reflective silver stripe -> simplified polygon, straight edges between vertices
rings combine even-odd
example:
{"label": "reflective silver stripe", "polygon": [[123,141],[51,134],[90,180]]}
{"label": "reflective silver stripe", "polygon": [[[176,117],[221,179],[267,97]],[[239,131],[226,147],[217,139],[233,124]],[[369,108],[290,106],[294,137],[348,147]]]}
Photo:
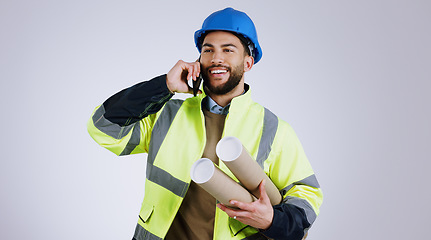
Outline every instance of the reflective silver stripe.
{"label": "reflective silver stripe", "polygon": [[257,161],[262,168],[263,168],[264,161],[267,159],[271,151],[271,147],[273,143],[278,126],[278,117],[265,107],[264,120],[262,134],[262,136],[260,140],[258,152],[256,161]]}
{"label": "reflective silver stripe", "polygon": [[153,163],[158,152],[176,115],[183,102],[183,100],[174,99],[176,100],[171,100],[166,103],[163,110],[155,124],[153,128],[152,133],[148,154],[148,162]]}
{"label": "reflective silver stripe", "polygon": [[310,224],[314,224],[313,223],[317,217],[316,213],[314,212],[313,208],[310,203],[306,200],[301,198],[289,196],[287,196],[284,200],[283,198],[283,203],[288,204],[290,204],[300,208],[303,209],[306,215],[307,220]]}
{"label": "reflective silver stripe", "polygon": [[189,184],[178,179],[174,177],[169,173],[164,170],[159,168],[156,166],[147,164],[147,179],[165,188],[173,193],[178,196],[183,198],[185,195],[187,191],[188,187]]}
{"label": "reflective silver stripe", "polygon": [[116,139],[121,139],[129,133],[130,131],[134,126],[134,124],[126,126],[121,127],[120,125],[113,123],[105,118],[104,116],[105,112],[104,106],[102,104],[95,112],[92,118],[93,119],[93,123],[96,128],[102,132]]}
{"label": "reflective silver stripe", "polygon": [[[311,225],[314,222],[317,216],[312,207],[310,203],[304,199],[296,197],[288,196],[284,199],[283,198],[283,203],[286,203],[294,205],[304,210],[305,213],[308,221]],[[314,174],[302,180],[295,182],[280,190],[281,195],[283,196],[292,188],[296,185],[306,185],[315,188],[320,188],[320,185],[315,175]]]}
{"label": "reflective silver stripe", "polygon": [[281,195],[284,196],[293,186],[298,185],[306,185],[310,186],[314,188],[320,188],[320,184],[319,184],[317,179],[315,175],[314,174],[302,180],[295,182],[294,183],[289,185],[281,190],[280,191]]}
{"label": "reflective silver stripe", "polygon": [[135,232],[132,240],[163,240],[162,238],[158,237],[155,235],[151,233],[145,229],[139,224],[138,223],[135,229]]}
{"label": "reflective silver stripe", "polygon": [[105,111],[104,107],[102,104],[95,112],[92,118],[95,127],[102,132],[118,140],[123,138],[133,129],[132,135],[124,150],[119,155],[129,155],[135,148],[140,142],[140,125],[139,121],[133,124],[126,126],[121,127],[120,125],[111,122],[104,117]]}
{"label": "reflective silver stripe", "polygon": [[177,113],[183,102],[183,100],[174,99],[167,102],[163,110],[155,124],[153,129],[148,153],[146,175],[147,179],[167,189],[180,197],[184,197],[187,190],[189,184],[178,179],[174,177],[169,173],[155,166],[154,165],[154,161],[161,146],[173,121]]}
{"label": "reflective silver stripe", "polygon": [[120,155],[120,156],[125,155],[129,155],[140,143],[140,139],[141,134],[140,129],[140,121],[139,121],[132,125],[136,126],[133,129],[131,137],[128,142],[125,148]]}

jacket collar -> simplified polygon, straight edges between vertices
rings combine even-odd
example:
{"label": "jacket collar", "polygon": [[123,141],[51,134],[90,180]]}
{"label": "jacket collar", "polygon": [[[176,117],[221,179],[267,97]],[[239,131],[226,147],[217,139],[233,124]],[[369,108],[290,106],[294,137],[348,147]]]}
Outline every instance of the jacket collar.
{"label": "jacket collar", "polygon": [[230,113],[235,113],[244,112],[244,108],[248,108],[252,101],[251,96],[251,90],[249,85],[245,83],[244,87],[245,93],[232,99],[229,110]]}
{"label": "jacket collar", "polygon": [[203,91],[203,93],[199,97],[202,102],[202,107],[205,108],[211,112],[218,114],[221,114],[226,115],[230,112],[232,111],[232,105],[236,105],[237,106],[233,108],[234,112],[236,111],[240,111],[244,108],[250,104],[251,100],[250,86],[249,85],[245,83],[244,86],[244,93],[239,96],[233,98],[232,100],[227,106],[223,107],[220,106],[211,98]]}

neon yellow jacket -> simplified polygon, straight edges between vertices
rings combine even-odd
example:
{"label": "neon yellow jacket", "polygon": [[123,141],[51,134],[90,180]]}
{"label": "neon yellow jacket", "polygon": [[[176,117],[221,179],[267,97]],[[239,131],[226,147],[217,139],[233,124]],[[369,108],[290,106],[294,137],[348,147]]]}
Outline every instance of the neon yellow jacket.
{"label": "neon yellow jacket", "polygon": [[[88,130],[93,139],[102,146],[118,155],[123,155],[141,153],[148,153],[145,187],[145,195],[140,212],[134,239],[163,239],[176,215],[189,186],[191,180],[189,172],[192,164],[202,156],[206,142],[205,122],[201,107],[205,93],[185,100],[167,100],[172,96],[168,94],[153,102],[164,105],[161,109],[133,123],[122,126],[107,119],[105,112],[105,104],[96,109],[88,124]],[[301,145],[293,129],[285,122],[279,119],[267,109],[252,101],[250,89],[246,93],[233,99],[226,119],[222,137],[227,136],[234,136],[239,139],[257,162],[261,165],[265,172],[279,189],[284,199],[282,205],[292,205],[302,210],[309,224],[313,223],[318,214],[322,199],[322,194],[318,183]],[[245,239],[254,234],[260,234],[258,230],[251,227],[247,227],[239,221],[229,218],[226,213],[215,207],[216,211],[214,230],[214,239]],[[234,179],[236,179],[226,166],[220,160],[219,167]],[[124,122],[133,122],[131,117]],[[140,116],[146,115],[141,112]]]}

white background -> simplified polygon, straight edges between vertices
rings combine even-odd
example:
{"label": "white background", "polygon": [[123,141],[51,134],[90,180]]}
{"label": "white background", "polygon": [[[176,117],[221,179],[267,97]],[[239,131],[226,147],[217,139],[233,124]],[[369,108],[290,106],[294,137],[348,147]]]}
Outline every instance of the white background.
{"label": "white background", "polygon": [[231,6],[248,13],[256,24],[264,57],[246,76],[246,80],[252,87],[252,97],[291,124],[299,136],[322,186],[325,197],[320,214],[309,234],[309,240],[358,239],[426,239],[430,235],[428,231],[431,198],[429,193],[431,98],[431,3],[426,0],[402,0],[252,1],[96,1],[1,0],[0,5],[0,111],[1,142],[0,183],[0,239],[61,239],[65,240],[88,239],[131,239],[137,220],[144,189],[146,155],[118,157],[96,144],[87,134],[86,123],[95,107],[117,91],[166,72],[180,59],[193,62],[198,56],[193,40],[194,33],[210,13]]}

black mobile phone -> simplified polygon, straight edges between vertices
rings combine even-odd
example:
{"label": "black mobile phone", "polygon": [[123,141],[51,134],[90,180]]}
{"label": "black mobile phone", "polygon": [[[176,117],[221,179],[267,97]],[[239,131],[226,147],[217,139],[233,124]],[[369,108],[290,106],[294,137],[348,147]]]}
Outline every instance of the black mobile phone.
{"label": "black mobile phone", "polygon": [[193,95],[196,96],[197,96],[197,93],[199,89],[200,85],[202,81],[202,77],[200,73],[199,76],[196,80],[197,81],[192,81],[193,83]]}

